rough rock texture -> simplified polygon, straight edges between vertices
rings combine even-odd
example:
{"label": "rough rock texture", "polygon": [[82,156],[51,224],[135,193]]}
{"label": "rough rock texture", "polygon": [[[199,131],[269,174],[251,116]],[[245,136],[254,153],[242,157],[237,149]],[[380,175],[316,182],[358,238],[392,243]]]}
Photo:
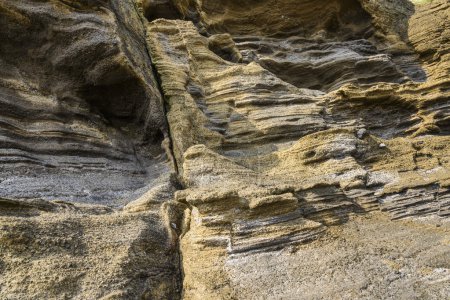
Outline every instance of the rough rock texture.
{"label": "rough rock texture", "polygon": [[[164,149],[170,154],[163,102],[145,42],[145,27],[137,5],[132,1],[31,1],[1,0],[0,5],[0,271],[0,299],[177,299],[180,293],[181,276],[176,235],[169,225],[170,206],[161,207],[161,203],[172,199],[174,188],[170,175],[172,168]],[[134,199],[139,199],[124,211],[114,210]],[[82,205],[72,202],[90,202],[91,206]]]}
{"label": "rough rock texture", "polygon": [[177,251],[169,237],[158,213],[148,211],[135,214],[115,212],[103,207],[74,205],[65,203],[40,203],[36,201],[22,203],[0,200],[1,215],[0,220],[0,261],[1,279],[0,288],[2,299],[138,299],[142,296],[148,299],[175,299],[179,293],[180,274]]}
{"label": "rough rock texture", "polygon": [[15,198],[33,198],[122,203],[131,191],[148,184],[160,174],[167,171],[159,144],[166,134],[163,108],[160,95],[145,44],[145,30],[133,1],[28,1],[2,0],[0,4],[0,96],[0,140],[1,162],[0,197]]}
{"label": "rough rock texture", "polygon": [[[303,281],[302,267],[285,252],[271,252],[316,240],[329,235],[330,226],[344,224],[357,215],[383,210],[392,220],[410,217],[429,217],[446,220],[450,213],[448,147],[449,67],[446,54],[449,7],[447,2],[437,1],[425,7],[417,7],[406,1],[264,1],[254,2],[228,1],[219,5],[214,1],[178,1],[179,12],[192,21],[161,19],[153,20],[148,27],[147,42],[162,83],[174,152],[186,189],[176,193],[176,200],[191,206],[191,228],[181,241],[184,273],[184,299],[244,298],[296,298],[299,292],[306,298],[338,297],[441,297],[448,294],[448,269],[444,266],[438,281],[447,283],[437,288],[419,284],[413,286],[409,279],[397,283],[405,289],[404,294],[382,292],[392,286],[390,281],[377,281],[376,276],[388,276],[380,269],[365,272],[371,292],[354,282],[342,287],[322,291],[320,285],[309,291]],[[431,239],[439,245],[444,242],[449,231],[444,230]],[[343,280],[355,281],[345,266],[338,268]],[[384,234],[395,236],[404,234],[401,222],[396,229],[386,230]],[[371,265],[388,258],[380,254],[369,258]],[[370,220],[376,228],[388,220],[375,218]],[[411,268],[405,276],[421,281]],[[444,261],[450,260],[450,252],[443,250]],[[351,243],[362,239],[356,232]],[[323,251],[320,241],[313,248]],[[261,266],[276,264],[276,269]]]}
{"label": "rough rock texture", "polygon": [[11,299],[441,299],[450,298],[450,6],[447,0],[421,1],[393,0],[281,0],[243,1],[239,0],[15,1],[3,0],[0,4],[0,80],[0,157],[2,170],[0,184],[0,298]]}

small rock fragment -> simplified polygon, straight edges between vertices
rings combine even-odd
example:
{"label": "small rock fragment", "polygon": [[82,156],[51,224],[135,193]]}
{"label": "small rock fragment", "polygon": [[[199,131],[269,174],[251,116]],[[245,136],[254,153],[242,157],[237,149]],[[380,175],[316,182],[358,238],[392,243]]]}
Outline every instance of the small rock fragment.
{"label": "small rock fragment", "polygon": [[358,130],[357,132],[357,136],[360,140],[361,139],[366,135],[367,131],[365,128],[362,128]]}

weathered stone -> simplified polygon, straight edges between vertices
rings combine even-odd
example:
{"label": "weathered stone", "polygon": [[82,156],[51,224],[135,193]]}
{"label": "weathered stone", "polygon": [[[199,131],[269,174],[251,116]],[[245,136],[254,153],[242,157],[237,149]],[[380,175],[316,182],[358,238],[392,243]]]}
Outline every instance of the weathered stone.
{"label": "weathered stone", "polygon": [[0,3],[0,163],[0,298],[14,299],[446,299],[450,293],[449,239],[450,193],[450,25],[450,6],[447,0],[335,0],[325,1],[299,0],[223,1],[209,0],[19,1],[5,0]]}
{"label": "weathered stone", "polygon": [[159,174],[170,172],[165,164],[160,144],[166,133],[166,127],[161,98],[145,45],[145,29],[133,1],[41,1],[5,1],[0,2],[0,106],[0,132],[1,158],[0,197],[59,199],[121,205],[135,196],[129,192],[150,184]]}

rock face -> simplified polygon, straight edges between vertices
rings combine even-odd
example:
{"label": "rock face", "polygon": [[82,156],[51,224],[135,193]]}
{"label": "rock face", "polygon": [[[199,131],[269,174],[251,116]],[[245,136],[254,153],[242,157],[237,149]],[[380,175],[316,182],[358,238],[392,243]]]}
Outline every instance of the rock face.
{"label": "rock face", "polygon": [[2,0],[0,8],[0,120],[0,170],[0,295],[6,299],[445,299],[450,297],[450,51],[450,6],[448,1],[296,0],[240,1],[236,0],[18,1]]}
{"label": "rock face", "polygon": [[168,172],[163,160],[157,157],[163,153],[157,145],[164,137],[166,129],[162,102],[145,44],[145,30],[134,3],[130,1],[114,1],[107,5],[101,1],[2,1],[0,5],[1,27],[0,35],[2,42],[0,47],[1,161],[0,197],[33,198],[122,203],[129,191],[149,184],[152,180],[146,175]]}
{"label": "rock face", "polygon": [[158,213],[148,211],[134,214],[115,212],[104,207],[73,205],[62,203],[17,202],[0,200],[2,211],[0,224],[1,258],[1,294],[3,299],[140,299],[141,296],[148,299],[176,299],[180,290],[179,281],[180,272],[177,253]]}

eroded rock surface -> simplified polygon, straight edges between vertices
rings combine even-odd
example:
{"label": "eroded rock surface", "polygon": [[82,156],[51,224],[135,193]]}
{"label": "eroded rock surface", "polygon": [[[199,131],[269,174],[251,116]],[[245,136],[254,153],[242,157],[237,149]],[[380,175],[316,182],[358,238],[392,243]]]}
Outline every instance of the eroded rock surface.
{"label": "eroded rock surface", "polygon": [[0,239],[1,243],[0,262],[1,281],[0,288],[2,299],[138,299],[142,297],[149,299],[176,299],[181,290],[178,250],[166,230],[165,224],[158,213],[149,211],[137,213],[115,212],[105,207],[59,203],[21,202],[0,200]]}
{"label": "eroded rock surface", "polygon": [[2,42],[0,47],[1,159],[0,197],[15,198],[35,198],[112,203],[122,204],[131,191],[147,185],[161,173],[168,172],[159,144],[166,133],[162,102],[145,44],[145,29],[133,1],[113,1],[107,4],[103,1],[2,1],[0,5],[1,23],[0,35]]}
{"label": "eroded rock surface", "polygon": [[[354,216],[382,210],[391,220],[424,217],[446,220],[449,214],[448,115],[448,58],[444,52],[449,43],[443,41],[449,10],[448,3],[441,1],[418,7],[407,1],[266,1],[254,2],[228,1],[219,5],[213,1],[177,1],[177,7],[187,20],[155,19],[148,26],[147,42],[161,80],[175,155],[186,189],[176,194],[176,200],[192,207],[190,229],[181,241],[184,273],[184,294],[185,299],[218,298],[295,298],[300,290],[306,299],[339,296],[338,298],[373,297],[390,286],[390,282],[378,282],[370,294],[350,283],[346,289],[308,292],[302,289],[303,275],[290,273],[292,262],[284,249],[317,240],[317,247],[332,228],[352,221]],[[384,297],[432,297],[449,293],[443,286],[428,294],[426,284],[413,289],[407,281],[402,281],[408,292]],[[279,267],[266,270],[258,260],[261,255]],[[348,271],[342,270],[342,279],[353,281]],[[374,284],[377,272],[364,274]],[[433,55],[422,52],[434,43]],[[430,11],[434,11],[435,21],[429,21]],[[376,227],[385,222],[374,217]],[[448,282],[446,270],[440,280]],[[385,235],[402,234],[386,230]],[[443,237],[449,234],[445,230],[437,235]],[[437,244],[447,243],[438,237]]]}
{"label": "eroded rock surface", "polygon": [[7,299],[73,298],[82,299],[447,299],[450,295],[450,75],[450,6],[448,1],[367,0],[297,1],[130,0],[124,1],[4,1],[0,3],[0,36],[7,41],[0,45],[0,134],[2,179],[0,183],[0,294]]}

